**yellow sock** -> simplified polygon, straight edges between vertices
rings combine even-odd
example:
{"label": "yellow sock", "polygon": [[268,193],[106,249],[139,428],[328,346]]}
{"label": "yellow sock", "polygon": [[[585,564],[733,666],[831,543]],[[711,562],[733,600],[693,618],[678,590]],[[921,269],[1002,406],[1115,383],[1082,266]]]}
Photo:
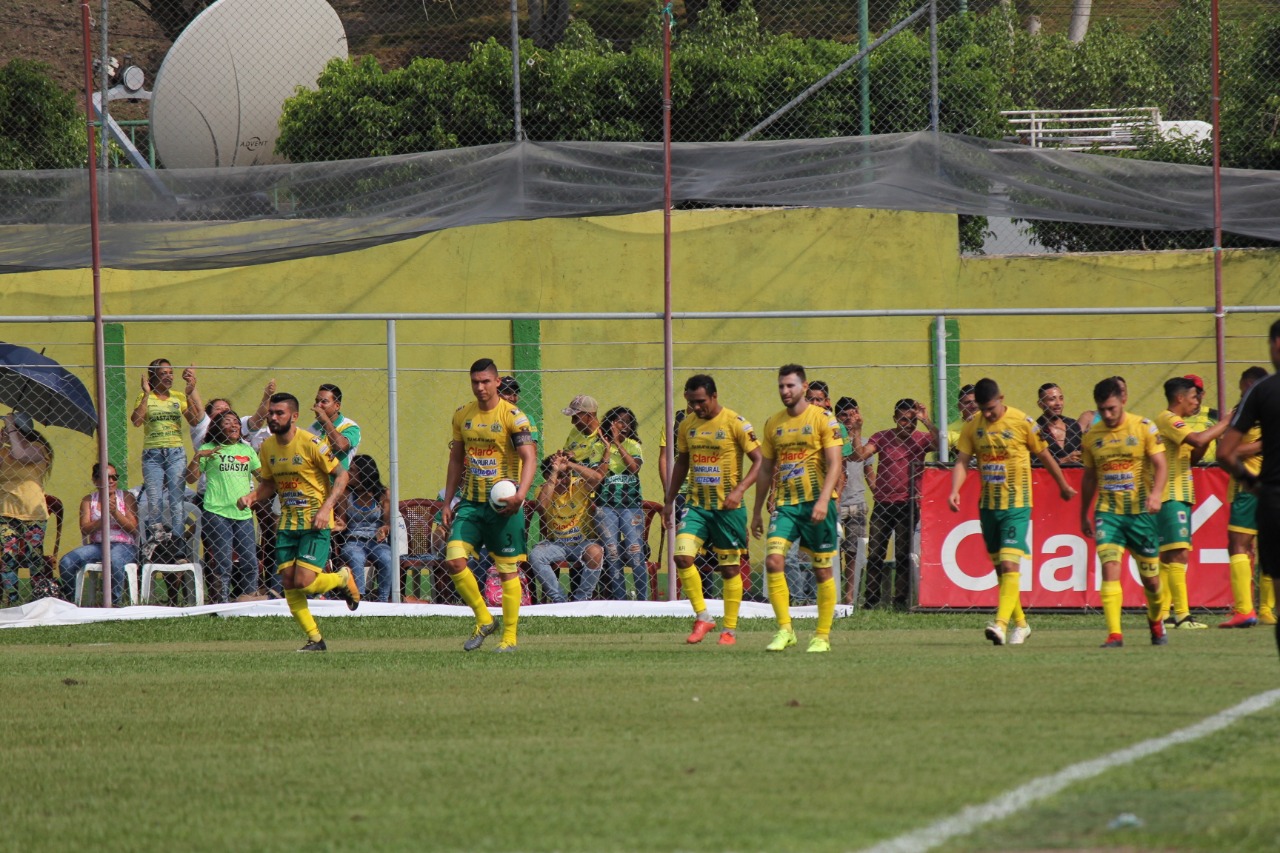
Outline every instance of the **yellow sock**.
{"label": "yellow sock", "polygon": [[522,591],[520,580],[518,574],[502,581],[502,606],[503,622],[502,626],[503,630],[502,643],[506,645],[515,645],[517,641],[517,629]]}
{"label": "yellow sock", "polygon": [[1274,581],[1269,575],[1262,573],[1259,578],[1259,596],[1260,610],[1267,614],[1274,614],[1276,601],[1275,594]]}
{"label": "yellow sock", "polygon": [[684,593],[694,610],[696,615],[704,612],[706,608],[701,579],[696,564],[687,568],[679,569],[678,572]]}
{"label": "yellow sock", "polygon": [[468,569],[463,569],[460,573],[450,575],[454,586],[465,604],[471,607],[476,616],[478,624],[485,625],[492,623],[493,617],[488,611],[474,574]]}
{"label": "yellow sock", "polygon": [[820,581],[817,585],[817,603],[818,617],[815,635],[828,640],[834,619],[834,611],[836,600],[836,590],[834,577]]}
{"label": "yellow sock", "polygon": [[789,590],[784,572],[766,572],[768,593],[779,629],[791,628],[791,619],[789,609]]}
{"label": "yellow sock", "polygon": [[1121,622],[1122,600],[1123,595],[1120,581],[1103,581],[1101,586],[1100,595],[1109,634],[1122,634]]}
{"label": "yellow sock", "polygon": [[1160,611],[1157,617],[1162,621],[1169,616],[1172,603],[1171,593],[1172,587],[1172,581],[1170,575],[1169,565],[1165,563],[1160,563],[1160,577],[1161,581],[1160,592]]}
{"label": "yellow sock", "polygon": [[[1020,572],[1007,572],[999,576],[999,589],[998,605],[995,622],[1001,627],[1007,627],[1016,607],[1020,610],[1019,602],[1020,594]],[[1025,615],[1020,623],[1025,625]]]}
{"label": "yellow sock", "polygon": [[1171,598],[1173,614],[1180,619],[1190,615],[1187,586],[1187,566],[1183,563],[1168,563],[1170,588],[1169,594]]}
{"label": "yellow sock", "polygon": [[319,595],[341,586],[343,582],[339,573],[317,573],[311,584],[298,590],[305,595]]}
{"label": "yellow sock", "polygon": [[1230,579],[1233,596],[1233,612],[1237,614],[1248,614],[1254,611],[1252,590],[1253,576],[1253,571],[1249,556],[1245,554],[1235,554],[1230,556]]}
{"label": "yellow sock", "polygon": [[724,611],[723,626],[725,630],[736,630],[739,613],[743,595],[743,581],[740,574],[724,579],[723,584],[723,599]]}
{"label": "yellow sock", "polygon": [[284,595],[292,615],[312,642],[319,642],[322,638],[316,623],[309,610],[306,594],[302,589],[285,589]]}
{"label": "yellow sock", "polygon": [[1027,627],[1027,622],[1024,610],[1021,604],[1020,595],[1020,590],[1015,603],[1011,617],[1015,625],[1019,627]]}
{"label": "yellow sock", "polygon": [[1162,607],[1162,598],[1163,584],[1160,589],[1153,590],[1143,587],[1147,602],[1147,611],[1148,619],[1152,621],[1159,620]]}

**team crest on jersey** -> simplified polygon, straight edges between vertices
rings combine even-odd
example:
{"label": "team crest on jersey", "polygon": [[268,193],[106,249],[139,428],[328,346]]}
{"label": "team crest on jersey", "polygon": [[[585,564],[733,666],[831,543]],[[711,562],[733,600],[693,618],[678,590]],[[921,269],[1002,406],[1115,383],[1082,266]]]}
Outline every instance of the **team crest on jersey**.
{"label": "team crest on jersey", "polygon": [[717,430],[714,437],[717,440],[724,440],[726,437],[726,432],[723,430]]}
{"label": "team crest on jersey", "polygon": [[304,461],[302,455],[295,455],[292,460],[292,465],[300,466],[304,464]]}
{"label": "team crest on jersey", "polygon": [[1134,436],[1128,436],[1125,441],[1126,446],[1138,446],[1139,442],[1138,438]]}
{"label": "team crest on jersey", "polygon": [[1013,434],[1011,430],[1005,429],[1001,434],[1002,438],[1011,440],[1013,438]]}
{"label": "team crest on jersey", "polygon": [[811,425],[805,425],[801,431],[803,435],[812,435],[813,430]]}
{"label": "team crest on jersey", "polygon": [[490,427],[490,431],[494,433],[500,433],[502,430],[502,424],[495,422]]}

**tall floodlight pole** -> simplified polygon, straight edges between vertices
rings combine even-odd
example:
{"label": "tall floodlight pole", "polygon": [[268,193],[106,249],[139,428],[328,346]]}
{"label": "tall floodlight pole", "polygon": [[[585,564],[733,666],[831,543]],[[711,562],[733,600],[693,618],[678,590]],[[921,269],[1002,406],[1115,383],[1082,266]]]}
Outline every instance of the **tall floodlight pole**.
{"label": "tall floodlight pole", "polygon": [[[93,89],[90,8],[86,2],[81,7],[83,42],[88,149],[87,153],[92,279],[94,310],[94,367],[98,425],[97,429],[99,474],[99,505],[102,509],[102,556],[103,606],[109,607],[112,600],[111,587],[112,568],[110,547],[112,520],[110,509],[115,498],[114,489],[107,477],[108,468],[107,425],[107,402],[105,372],[105,346],[101,281],[101,267],[97,180],[95,153],[95,128],[92,105]],[[105,115],[103,111],[103,150],[106,151]]]}
{"label": "tall floodlight pole", "polygon": [[[664,175],[663,208],[664,295],[663,334],[664,374],[664,427],[667,437],[665,452],[668,477],[674,472],[674,372],[672,298],[671,213],[672,205],[672,164],[671,121],[672,109],[671,86],[671,32],[673,20],[672,6],[669,1],[662,11],[663,31],[663,88],[662,95]],[[667,554],[665,560],[668,573],[668,600],[675,601],[677,593],[674,560],[674,522],[667,532]],[[664,509],[664,525],[668,523]]]}
{"label": "tall floodlight pole", "polygon": [[1217,403],[1220,417],[1226,414],[1226,388],[1225,317],[1222,275],[1223,256],[1222,243],[1221,154],[1219,56],[1219,0],[1211,0],[1211,98],[1212,154],[1213,240],[1213,250]]}

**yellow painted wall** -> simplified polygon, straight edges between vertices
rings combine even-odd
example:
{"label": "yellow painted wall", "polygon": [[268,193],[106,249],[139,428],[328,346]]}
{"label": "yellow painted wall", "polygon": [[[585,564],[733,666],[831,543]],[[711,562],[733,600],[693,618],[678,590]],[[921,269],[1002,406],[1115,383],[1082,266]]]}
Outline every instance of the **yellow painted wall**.
{"label": "yellow painted wall", "polygon": [[[493,320],[470,322],[400,322],[397,328],[403,496],[433,496],[442,483],[449,414],[469,397],[465,367],[481,355],[511,365],[510,312],[662,311],[662,215],[631,216],[505,223],[454,230],[356,252],[274,264],[184,273],[107,270],[102,278],[108,314],[466,312],[493,314]],[[673,276],[676,311],[1044,307],[1212,304],[1210,253],[961,259],[952,217],[898,212],[851,210],[681,211],[673,215]],[[902,395],[930,399],[928,317],[841,320],[686,320],[675,323],[677,380],[704,368],[718,377],[722,402],[760,424],[778,405],[773,383],[777,364],[798,360],[840,394],[857,396],[872,430],[887,427],[892,402]],[[144,364],[158,356],[199,366],[203,393],[229,397],[243,415],[252,409],[269,377],[307,403],[321,381],[343,385],[347,411],[366,427],[365,449],[385,464],[387,456],[386,326],[381,322],[280,322],[138,323],[126,327],[130,404]],[[990,375],[1000,380],[1010,403],[1034,412],[1034,388],[1048,378],[1065,386],[1072,412],[1091,407],[1087,398],[1095,379],[1118,372],[1130,380],[1132,410],[1152,413],[1162,405],[1158,382],[1175,373],[1213,374],[1213,321],[1206,314],[1186,317],[960,318],[964,382]],[[577,393],[593,393],[605,407],[623,403],[635,409],[653,456],[662,412],[661,324],[655,321],[550,321],[542,323],[547,442],[560,442],[570,426],[559,410]],[[91,275],[79,270],[9,275],[0,280],[4,317],[91,314]],[[90,385],[91,324],[19,324],[0,321],[2,339],[32,345],[75,369]],[[1274,304],[1280,251],[1227,252],[1224,277],[1228,304]],[[93,443],[64,430],[51,429],[60,458],[48,490],[72,502],[87,490]],[[1261,336],[1272,316],[1237,316],[1229,320],[1229,358],[1235,371],[1266,356]],[[139,482],[140,430],[130,429],[129,480]],[[656,465],[649,465],[645,492],[657,497]]]}

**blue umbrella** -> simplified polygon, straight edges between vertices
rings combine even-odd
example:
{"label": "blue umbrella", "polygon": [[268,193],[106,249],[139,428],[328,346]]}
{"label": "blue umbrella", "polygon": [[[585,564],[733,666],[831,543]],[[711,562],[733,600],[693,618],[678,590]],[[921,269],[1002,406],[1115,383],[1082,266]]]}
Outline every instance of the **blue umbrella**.
{"label": "blue umbrella", "polygon": [[82,382],[55,361],[26,347],[0,342],[0,402],[18,412],[24,412],[43,424],[68,428],[91,436],[97,430],[97,412],[90,396]]}

